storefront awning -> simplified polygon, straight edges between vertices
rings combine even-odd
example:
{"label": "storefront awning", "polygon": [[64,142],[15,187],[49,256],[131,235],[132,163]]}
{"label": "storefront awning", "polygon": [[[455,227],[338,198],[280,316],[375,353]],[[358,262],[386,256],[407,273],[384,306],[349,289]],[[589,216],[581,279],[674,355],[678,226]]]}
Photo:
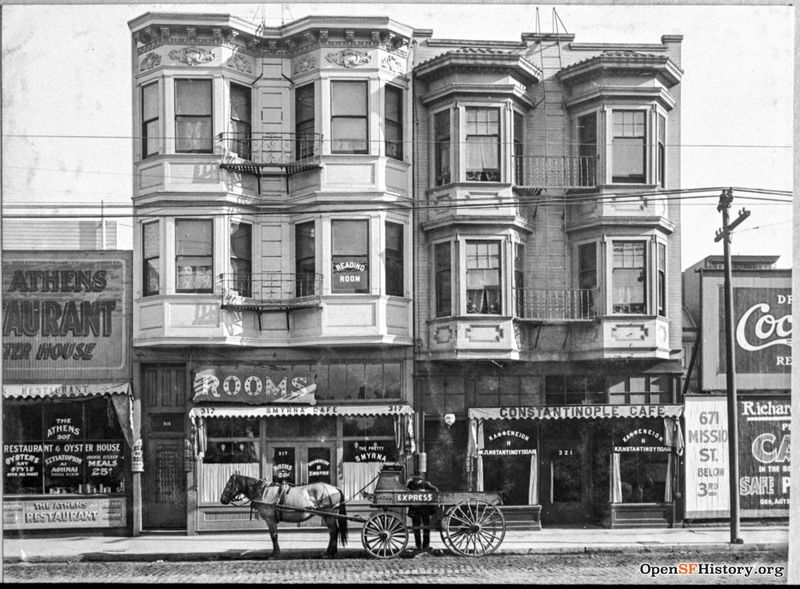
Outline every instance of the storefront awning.
{"label": "storefront awning", "polygon": [[10,399],[36,399],[89,397],[111,395],[131,395],[130,382],[112,383],[70,384],[61,383],[47,384],[17,384],[3,385],[3,398]]}
{"label": "storefront awning", "polygon": [[190,409],[189,415],[193,422],[196,417],[209,418],[246,418],[300,416],[370,416],[393,415],[413,415],[413,409],[408,405],[381,405],[293,406],[276,404],[263,406],[238,406],[234,407],[206,406],[194,407]]}
{"label": "storefront awning", "polygon": [[546,420],[569,419],[599,419],[622,418],[679,418],[683,412],[683,405],[567,405],[565,406],[532,406],[510,407],[471,408],[468,413],[469,418],[474,420],[497,419],[535,419]]}

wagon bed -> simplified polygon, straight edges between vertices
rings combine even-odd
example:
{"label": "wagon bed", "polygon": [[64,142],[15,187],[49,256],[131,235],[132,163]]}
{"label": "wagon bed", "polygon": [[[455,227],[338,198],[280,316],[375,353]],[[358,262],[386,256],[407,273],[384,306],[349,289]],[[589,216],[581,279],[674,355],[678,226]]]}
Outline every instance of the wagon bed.
{"label": "wagon bed", "polygon": [[430,526],[419,526],[410,529],[434,529],[439,531],[443,542],[449,551],[457,555],[475,557],[492,554],[502,543],[506,529],[504,517],[498,506],[502,504],[501,494],[489,492],[408,490],[402,482],[403,470],[402,465],[386,464],[381,471],[373,493],[365,493],[376,512],[366,520],[362,529],[362,545],[372,557],[385,559],[398,557],[407,547],[410,527],[406,525],[406,508],[429,507],[434,509]]}

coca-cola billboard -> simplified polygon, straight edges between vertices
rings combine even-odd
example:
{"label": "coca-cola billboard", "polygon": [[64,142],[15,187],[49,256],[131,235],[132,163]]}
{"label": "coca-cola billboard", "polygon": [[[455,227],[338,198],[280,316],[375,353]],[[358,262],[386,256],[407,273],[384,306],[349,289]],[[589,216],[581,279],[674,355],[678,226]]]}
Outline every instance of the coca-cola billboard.
{"label": "coca-cola billboard", "polygon": [[[754,374],[791,373],[791,343],[792,321],[791,305],[792,301],[791,288],[743,287],[733,287],[733,298],[734,333],[736,369],[737,374]],[[726,365],[725,327],[723,289],[720,289],[719,352],[720,368]]]}

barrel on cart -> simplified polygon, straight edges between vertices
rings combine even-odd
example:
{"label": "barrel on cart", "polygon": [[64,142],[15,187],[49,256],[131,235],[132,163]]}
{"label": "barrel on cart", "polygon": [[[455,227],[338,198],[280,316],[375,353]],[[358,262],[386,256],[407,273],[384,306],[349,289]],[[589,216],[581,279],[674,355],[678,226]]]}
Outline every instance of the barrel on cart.
{"label": "barrel on cart", "polygon": [[436,508],[429,527],[439,531],[445,547],[455,555],[478,557],[488,555],[496,551],[504,539],[506,528],[504,517],[498,506],[502,504],[501,494],[489,492],[438,492],[409,490],[404,483],[404,469],[402,465],[389,463],[382,466],[373,493],[364,493],[376,512],[367,519],[362,529],[362,544],[370,556],[383,559],[395,558],[405,550],[409,539],[409,528],[406,524],[406,511],[408,507],[431,506]]}

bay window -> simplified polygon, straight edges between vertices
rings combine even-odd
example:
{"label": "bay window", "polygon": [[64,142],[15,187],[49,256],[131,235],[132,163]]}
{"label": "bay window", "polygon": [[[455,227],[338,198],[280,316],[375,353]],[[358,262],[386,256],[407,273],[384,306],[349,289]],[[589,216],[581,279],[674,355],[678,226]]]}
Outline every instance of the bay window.
{"label": "bay window", "polygon": [[331,86],[331,153],[362,154],[368,153],[368,89],[366,81],[332,81]]}
{"label": "bay window", "polygon": [[387,295],[400,296],[404,296],[404,258],[403,254],[404,248],[404,230],[403,225],[395,223],[385,222],[385,287]]}
{"label": "bay window", "polygon": [[252,225],[239,222],[232,222],[230,226],[230,270],[233,288],[238,292],[240,296],[248,297],[252,296]]}
{"label": "bay window", "polygon": [[435,309],[436,317],[448,316],[452,314],[452,297],[451,290],[452,286],[451,247],[450,241],[434,245],[434,252],[435,296]]}
{"label": "bay window", "polygon": [[200,79],[177,79],[175,83],[175,147],[177,153],[212,153],[212,81]]}
{"label": "bay window", "polygon": [[299,160],[314,156],[315,144],[314,140],[315,118],[315,97],[314,84],[309,84],[295,89],[295,123],[296,145],[296,159]]}
{"label": "bay window", "polygon": [[142,292],[142,296],[150,296],[159,294],[160,285],[159,274],[160,254],[159,221],[142,224],[142,257],[143,261]]}
{"label": "bay window", "polygon": [[391,158],[403,160],[403,89],[392,86],[385,86],[385,117],[384,126],[386,155]]}
{"label": "bay window", "polygon": [[466,303],[467,313],[474,314],[501,314],[500,260],[500,243],[496,241],[473,241],[466,243]]}
{"label": "bay window", "polygon": [[647,280],[646,243],[642,241],[615,241],[613,247],[612,276],[612,309],[614,313],[645,314],[647,307]]}
{"label": "bay window", "polygon": [[312,221],[295,225],[295,269],[296,291],[295,296],[299,297],[303,297],[315,294],[315,276],[316,270],[315,261],[315,223]]}
{"label": "bay window", "polygon": [[524,278],[525,245],[518,243],[514,243],[514,271],[513,275],[514,281],[513,285],[515,296],[516,317],[525,317],[525,301]]}
{"label": "bay window", "polygon": [[213,292],[213,220],[177,219],[175,223],[175,240],[176,292],[194,293]]}
{"label": "bay window", "polygon": [[141,115],[142,159],[159,153],[159,149],[161,137],[159,131],[159,116],[160,104],[158,92],[158,83],[154,82],[141,87]]}
{"label": "bay window", "polygon": [[578,287],[580,291],[579,296],[579,317],[583,318],[592,317],[596,314],[595,301],[595,293],[598,285],[597,280],[597,267],[596,242],[592,242],[578,246]]}
{"label": "bay window", "polygon": [[331,224],[332,240],[332,271],[331,292],[338,293],[369,293],[369,232],[367,220],[333,220]]}
{"label": "bay window", "polygon": [[235,137],[235,151],[240,158],[247,159],[251,159],[251,88],[233,83],[230,84],[230,107],[231,129]]}
{"label": "bay window", "polygon": [[658,114],[656,119],[657,125],[657,152],[656,156],[657,174],[657,178],[656,180],[659,187],[665,187],[665,181],[666,151],[666,119],[663,115]]}
{"label": "bay window", "polygon": [[657,314],[661,316],[666,316],[666,245],[659,243],[657,245]]}
{"label": "bay window", "polygon": [[579,176],[577,180],[580,186],[591,186],[595,184],[596,180],[595,174],[598,149],[597,148],[597,113],[593,112],[578,118],[578,155],[580,156],[578,172]]}
{"label": "bay window", "polygon": [[612,150],[612,182],[619,183],[646,183],[646,135],[645,110],[613,110]]}
{"label": "bay window", "polygon": [[466,109],[466,181],[500,181],[500,112],[498,108],[471,107]]}

